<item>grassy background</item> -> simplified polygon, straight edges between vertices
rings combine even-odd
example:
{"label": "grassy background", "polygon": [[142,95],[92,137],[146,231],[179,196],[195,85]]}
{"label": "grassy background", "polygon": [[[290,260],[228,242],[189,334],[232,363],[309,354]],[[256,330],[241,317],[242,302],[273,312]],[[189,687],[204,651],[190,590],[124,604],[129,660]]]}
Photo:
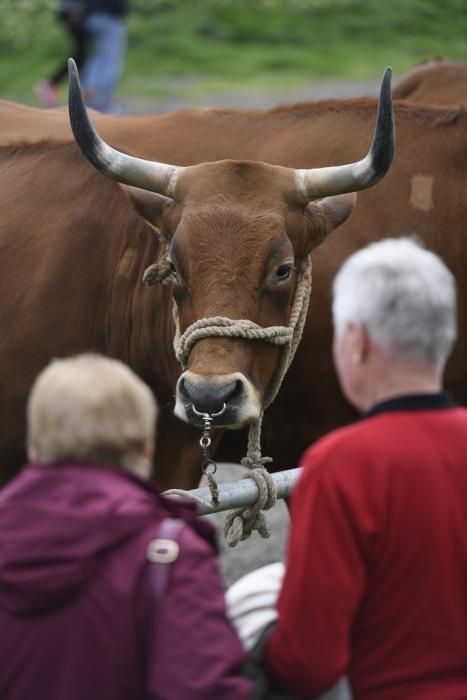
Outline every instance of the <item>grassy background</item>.
{"label": "grassy background", "polygon": [[[129,18],[129,46],[125,69],[119,89],[120,94],[141,96],[182,93],[186,97],[206,92],[259,86],[274,89],[299,85],[314,78],[332,78],[364,79],[379,77],[385,65],[392,65],[396,75],[405,72],[416,62],[436,55],[459,60],[467,60],[467,0],[292,0],[129,0],[131,11]],[[68,42],[54,14],[55,0],[0,0],[0,97],[34,103],[31,87],[53,69],[61,58],[68,55]]]}

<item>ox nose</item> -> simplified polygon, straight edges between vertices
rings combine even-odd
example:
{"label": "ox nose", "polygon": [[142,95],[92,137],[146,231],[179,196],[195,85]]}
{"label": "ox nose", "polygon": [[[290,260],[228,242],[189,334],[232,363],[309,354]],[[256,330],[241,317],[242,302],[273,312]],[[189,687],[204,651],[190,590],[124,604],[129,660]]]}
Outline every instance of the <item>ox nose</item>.
{"label": "ox nose", "polygon": [[234,398],[239,397],[242,392],[242,384],[239,380],[223,382],[216,381],[215,383],[211,382],[207,379],[199,379],[195,382],[182,377],[180,381],[179,389],[185,403],[190,404],[196,408],[198,412],[212,414],[222,410],[224,404],[228,405]]}

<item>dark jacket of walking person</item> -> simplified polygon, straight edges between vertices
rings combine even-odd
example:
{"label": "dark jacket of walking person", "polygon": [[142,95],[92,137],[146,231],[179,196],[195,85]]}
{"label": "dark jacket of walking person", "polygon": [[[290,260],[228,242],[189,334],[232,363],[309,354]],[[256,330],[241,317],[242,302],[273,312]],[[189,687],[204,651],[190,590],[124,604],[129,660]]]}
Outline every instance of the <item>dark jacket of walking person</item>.
{"label": "dark jacket of walking person", "polygon": [[[145,477],[150,467],[156,415],[154,401],[147,387],[122,363],[90,354],[53,362],[38,378],[29,401],[29,450],[34,460],[0,494],[0,697],[4,700],[146,700],[152,698],[171,700],[239,700],[250,697],[250,683],[240,674],[245,655],[225,612],[224,591],[216,560],[216,546],[212,527],[197,516],[190,505],[162,497]],[[169,517],[182,520],[178,557],[171,563],[167,588],[159,599],[152,562],[147,557],[148,546],[157,538],[161,521]]]}
{"label": "dark jacket of walking person", "polygon": [[269,672],[285,690],[310,699],[332,686],[341,675],[347,674],[355,700],[464,700],[467,696],[467,414],[441,387],[444,367],[456,336],[455,280],[439,258],[408,239],[377,242],[351,256],[337,276],[334,287],[334,358],[343,393],[363,413],[362,421],[329,434],[309,448],[302,461],[303,472],[292,498],[292,526],[285,577],[279,599],[277,623],[266,643],[265,663]]}
{"label": "dark jacket of walking person", "polygon": [[86,0],[87,11],[89,14],[99,12],[110,14],[119,17],[125,16],[128,11],[128,0]]}

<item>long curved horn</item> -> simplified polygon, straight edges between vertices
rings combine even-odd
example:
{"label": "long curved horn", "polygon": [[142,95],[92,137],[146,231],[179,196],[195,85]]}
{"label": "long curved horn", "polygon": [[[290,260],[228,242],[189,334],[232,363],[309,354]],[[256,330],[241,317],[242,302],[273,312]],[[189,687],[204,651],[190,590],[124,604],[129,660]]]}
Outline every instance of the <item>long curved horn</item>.
{"label": "long curved horn", "polygon": [[183,167],[149,161],[124,154],[106,144],[96,132],[88,117],[81,90],[78,71],[74,60],[70,58],[68,62],[69,80],[69,112],[71,127],[75,138],[83,154],[99,171],[121,183],[134,186],[161,194],[170,197],[174,196],[176,181]]}
{"label": "long curved horn", "polygon": [[298,190],[307,202],[317,198],[361,190],[373,186],[386,174],[392,162],[394,151],[394,122],[391,93],[391,68],[387,67],[384,73],[381,85],[376,125],[372,143],[369,151],[365,158],[355,163],[339,166],[310,169],[299,169],[295,171]]}

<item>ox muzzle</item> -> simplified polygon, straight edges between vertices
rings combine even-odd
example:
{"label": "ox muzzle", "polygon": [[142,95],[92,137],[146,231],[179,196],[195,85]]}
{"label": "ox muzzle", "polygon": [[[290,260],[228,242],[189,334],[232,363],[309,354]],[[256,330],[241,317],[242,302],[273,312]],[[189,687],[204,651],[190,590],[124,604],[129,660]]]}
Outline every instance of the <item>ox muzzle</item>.
{"label": "ox muzzle", "polygon": [[218,427],[239,428],[246,424],[258,419],[261,413],[261,400],[259,394],[248,379],[241,372],[207,376],[195,373],[188,370],[181,375],[177,383],[176,394],[175,415],[186,422],[201,427],[203,426],[203,420],[200,414],[207,413],[213,416],[213,426]]}

